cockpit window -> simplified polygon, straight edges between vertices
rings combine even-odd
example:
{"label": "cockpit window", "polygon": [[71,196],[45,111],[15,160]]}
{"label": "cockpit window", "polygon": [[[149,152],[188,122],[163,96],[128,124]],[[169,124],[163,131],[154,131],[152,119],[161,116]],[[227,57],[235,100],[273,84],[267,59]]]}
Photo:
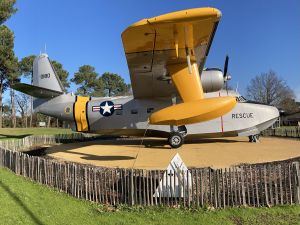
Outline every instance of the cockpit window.
{"label": "cockpit window", "polygon": [[240,96],[236,97],[237,102],[246,102],[247,101],[246,98],[243,97],[243,96]]}

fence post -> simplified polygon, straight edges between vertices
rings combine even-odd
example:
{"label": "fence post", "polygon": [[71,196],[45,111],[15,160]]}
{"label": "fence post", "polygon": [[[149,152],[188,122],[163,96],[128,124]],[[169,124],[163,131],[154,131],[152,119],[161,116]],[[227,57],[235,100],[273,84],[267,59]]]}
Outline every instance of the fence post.
{"label": "fence post", "polygon": [[130,186],[130,192],[131,196],[130,194],[131,200],[131,205],[133,206],[135,202],[134,201],[134,189],[133,174],[133,169],[131,169],[130,174],[130,183],[131,181]]}
{"label": "fence post", "polygon": [[299,166],[299,162],[295,162],[291,165],[293,165],[293,173],[291,173],[295,176],[293,176],[294,184],[294,196],[295,202],[296,204],[300,204],[300,175]]}

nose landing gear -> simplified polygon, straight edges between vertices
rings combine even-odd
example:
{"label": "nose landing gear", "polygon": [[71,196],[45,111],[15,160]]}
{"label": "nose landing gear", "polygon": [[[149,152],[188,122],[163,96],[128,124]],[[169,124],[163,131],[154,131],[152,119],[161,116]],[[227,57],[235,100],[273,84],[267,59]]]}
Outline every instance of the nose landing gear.
{"label": "nose landing gear", "polygon": [[185,126],[179,126],[177,130],[175,131],[173,127],[171,125],[171,131],[168,140],[169,145],[173,148],[177,148],[181,147],[184,142],[184,138],[187,134],[187,130]]}
{"label": "nose landing gear", "polygon": [[258,134],[256,135],[250,135],[249,138],[249,142],[254,143],[258,143],[259,141],[259,139],[260,135]]}

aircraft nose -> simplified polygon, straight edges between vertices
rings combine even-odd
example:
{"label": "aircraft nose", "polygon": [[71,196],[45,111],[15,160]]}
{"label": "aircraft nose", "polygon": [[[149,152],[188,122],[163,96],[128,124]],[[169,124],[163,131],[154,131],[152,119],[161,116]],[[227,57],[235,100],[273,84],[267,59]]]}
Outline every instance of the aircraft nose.
{"label": "aircraft nose", "polygon": [[260,113],[259,117],[261,118],[261,122],[263,122],[275,119],[279,117],[279,111],[276,107],[272,106],[265,105],[261,107]]}
{"label": "aircraft nose", "polygon": [[261,122],[256,126],[259,131],[262,131],[272,126],[279,116],[279,111],[276,107],[270,106],[265,106],[261,108],[260,114]]}
{"label": "aircraft nose", "polygon": [[268,108],[268,112],[267,113],[269,114],[267,114],[270,119],[278,118],[279,116],[279,111],[276,107],[270,106]]}

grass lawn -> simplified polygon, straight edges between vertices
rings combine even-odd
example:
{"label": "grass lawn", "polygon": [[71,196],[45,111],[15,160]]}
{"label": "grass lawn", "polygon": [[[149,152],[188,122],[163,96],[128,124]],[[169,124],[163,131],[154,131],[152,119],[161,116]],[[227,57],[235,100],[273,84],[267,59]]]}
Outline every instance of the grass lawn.
{"label": "grass lawn", "polygon": [[0,128],[0,140],[6,139],[17,138],[23,138],[27,136],[33,135],[37,135],[50,134],[48,135],[55,134],[61,134],[70,133],[74,132],[70,129],[56,128]]}
{"label": "grass lawn", "polygon": [[144,208],[134,207],[130,208],[125,206],[115,209],[76,199],[65,194],[30,181],[22,177],[16,175],[6,169],[0,168],[0,224],[10,225],[21,224],[78,224],[82,225],[89,224],[171,224],[239,224],[300,224],[300,206],[289,206],[269,208],[240,208],[220,210],[195,210],[164,208]]}

